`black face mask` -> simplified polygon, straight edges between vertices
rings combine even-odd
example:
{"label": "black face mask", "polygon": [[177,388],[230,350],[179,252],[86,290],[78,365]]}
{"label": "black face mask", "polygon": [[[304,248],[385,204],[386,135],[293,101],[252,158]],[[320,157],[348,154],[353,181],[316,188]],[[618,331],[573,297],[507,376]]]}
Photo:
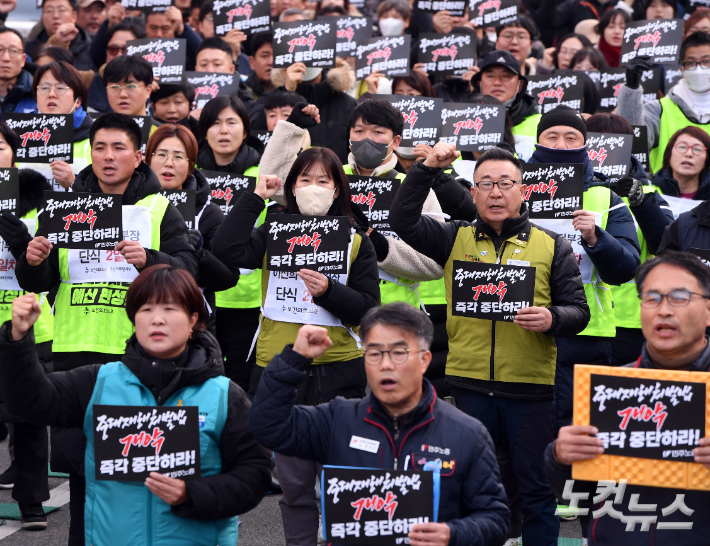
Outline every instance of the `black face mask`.
{"label": "black face mask", "polygon": [[366,137],[363,141],[350,141],[351,151],[358,165],[366,169],[374,169],[383,163],[389,155],[387,151],[389,144],[383,144],[377,143]]}
{"label": "black face mask", "polygon": [[585,165],[589,162],[588,155],[587,146],[575,149],[555,149],[536,144],[534,153],[532,154],[533,162],[544,163],[580,163]]}

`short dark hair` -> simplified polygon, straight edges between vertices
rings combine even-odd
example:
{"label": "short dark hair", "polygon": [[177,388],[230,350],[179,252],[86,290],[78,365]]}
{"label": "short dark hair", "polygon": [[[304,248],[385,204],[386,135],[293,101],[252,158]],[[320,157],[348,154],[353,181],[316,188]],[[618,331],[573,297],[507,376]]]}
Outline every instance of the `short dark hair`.
{"label": "short dark hair", "polygon": [[[664,3],[673,9],[673,18],[675,18],[677,14],[677,4],[676,0],[660,0]],[[646,16],[646,11],[650,6],[654,0],[646,0],[644,4],[643,11],[643,16],[644,20]]]}
{"label": "short dark hair", "polygon": [[202,5],[200,9],[199,16],[199,18],[198,16],[200,22],[204,21],[205,17],[209,14],[213,12],[213,2],[206,0]]}
{"label": "short dark hair", "polygon": [[116,32],[123,31],[131,32],[135,37],[135,39],[141,39],[145,38],[145,30],[144,28],[129,20],[125,20],[120,23],[111,27],[106,31],[105,38],[105,43],[108,45]]}
{"label": "short dark hair", "polygon": [[[558,61],[559,52],[561,48],[563,43],[568,40],[575,38],[581,42],[583,47],[581,48],[589,48],[593,47],[589,39],[585,36],[581,34],[575,33],[570,33],[562,38],[558,43],[553,54],[553,66],[559,68]],[[570,60],[570,66],[567,68],[571,69],[573,67]]]}
{"label": "short dark hair", "polygon": [[398,76],[393,78],[391,87],[393,94],[400,82],[403,82],[420,92],[423,97],[428,97],[435,98],[436,94],[428,78],[419,71],[417,70],[411,70],[406,76]]}
{"label": "short dark hair", "polygon": [[193,9],[197,8],[201,8],[202,6],[205,2],[205,0],[191,0],[190,7],[190,11]]}
{"label": "short dark hair", "polygon": [[202,51],[206,49],[215,49],[220,50],[226,53],[232,59],[232,50],[230,45],[221,38],[216,36],[215,37],[209,38],[202,41],[197,50],[196,55]]}
{"label": "short dark hair", "polygon": [[351,110],[348,122],[348,133],[357,121],[361,119],[364,123],[385,127],[393,131],[393,136],[402,135],[404,124],[403,117],[400,111],[395,108],[389,101],[381,100],[366,99]]}
{"label": "short dark hair", "polygon": [[135,150],[139,150],[142,145],[142,133],[136,122],[130,117],[124,114],[110,112],[102,114],[95,119],[90,128],[89,138],[90,144],[93,147],[95,136],[98,131],[102,129],[113,129],[120,130],[126,133],[133,145]]}
{"label": "short dark hair", "polygon": [[591,47],[589,48],[585,47],[577,52],[570,61],[570,69],[574,69],[574,66],[578,63],[580,63],[586,59],[589,59],[590,63],[599,70],[608,67],[606,60],[600,51]]}
{"label": "short dark hair", "polygon": [[103,76],[103,80],[106,85],[110,83],[119,83],[123,81],[127,81],[131,75],[139,82],[144,83],[147,87],[152,85],[153,79],[153,70],[151,64],[140,56],[122,55],[109,62],[105,67]]}
{"label": "short dark hair", "polygon": [[503,29],[510,28],[522,28],[526,30],[530,36],[531,40],[534,40],[537,35],[537,28],[534,21],[529,17],[523,14],[519,14],[517,20],[497,26],[496,29],[496,36],[499,36]]}
{"label": "short dark hair", "polygon": [[284,90],[276,90],[268,94],[264,103],[264,110],[267,111],[286,106],[294,107],[300,103],[307,103],[306,99],[297,93]]}
{"label": "short dark hair", "polygon": [[273,34],[270,32],[263,33],[259,33],[254,36],[249,43],[249,56],[255,56],[259,49],[266,44],[271,45],[273,40]]}
{"label": "short dark hair", "polygon": [[2,25],[4,26],[0,26],[0,34],[5,33],[12,33],[16,35],[20,40],[22,44],[23,52],[25,45],[25,41],[23,37],[20,32],[13,28],[9,27]]}
{"label": "short dark hair", "polygon": [[636,271],[635,280],[638,293],[640,295],[643,289],[645,280],[650,271],[657,266],[664,264],[678,267],[683,269],[695,277],[702,288],[705,296],[710,296],[710,268],[703,263],[700,258],[689,252],[670,250],[664,250],[656,256],[643,263]]}
{"label": "short dark hair", "polygon": [[[71,8],[75,11],[77,11],[77,5],[76,0],[66,0],[69,4]],[[43,11],[44,6],[46,5],[46,1],[43,1],[41,8]]]}
{"label": "short dark hair", "polygon": [[619,9],[614,8],[606,11],[602,16],[598,24],[595,28],[596,33],[602,37],[605,30],[612,22],[616,20],[617,16],[621,16],[624,20],[626,24],[632,21],[631,17],[626,11]]}
{"label": "short dark hair", "polygon": [[20,147],[20,140],[17,134],[8,126],[4,120],[0,120],[0,135],[7,143],[11,147],[12,151],[12,161],[13,165],[15,164],[17,159],[16,154],[17,149]]}
{"label": "short dark hair", "polygon": [[379,18],[384,14],[392,10],[397,11],[401,15],[404,20],[411,18],[412,11],[410,3],[405,0],[382,0],[376,9],[377,17]]}
{"label": "short dark hair", "polygon": [[37,53],[34,57],[35,61],[43,56],[48,56],[56,62],[64,61],[72,66],[74,62],[74,57],[71,51],[63,47],[55,46],[50,46],[44,45]]}
{"label": "short dark hair", "polygon": [[372,307],[361,320],[359,332],[361,338],[365,341],[370,330],[377,324],[398,328],[417,337],[420,341],[420,349],[422,342],[427,351],[431,346],[434,335],[434,329],[433,324],[429,317],[422,311],[409,304],[402,302],[393,302],[380,307]]}
{"label": "short dark hair", "polygon": [[706,149],[706,159],[703,169],[700,174],[700,179],[702,180],[705,174],[710,167],[710,135],[698,127],[694,126],[687,126],[679,130],[670,137],[663,154],[663,168],[667,168],[670,167],[670,160],[672,152],[678,138],[683,135],[686,134],[700,141]]}
{"label": "short dark hair", "polygon": [[474,171],[474,177],[476,172],[485,161],[508,161],[514,165],[522,175],[522,165],[519,159],[512,153],[507,150],[496,146],[486,150],[477,162]]}
{"label": "short dark hair", "polygon": [[165,303],[172,302],[182,307],[189,316],[198,313],[198,319],[193,329],[196,333],[205,328],[206,311],[202,294],[194,279],[187,271],[168,264],[156,264],[142,271],[129,287],[126,297],[126,312],[130,321],[135,325],[135,316],[139,309],[146,303]]}
{"label": "short dark hair", "polygon": [[195,97],[195,87],[187,81],[173,84],[164,84],[160,85],[159,89],[152,92],[151,95],[151,101],[154,105],[158,101],[176,94],[182,93],[191,104]]}
{"label": "short dark hair", "polygon": [[63,61],[59,62],[55,61],[39,67],[35,73],[32,87],[34,100],[37,101],[37,90],[39,83],[44,75],[49,72],[53,75],[56,80],[65,84],[72,90],[75,99],[81,99],[81,104],[84,109],[88,106],[88,91],[84,79],[74,66]]}
{"label": "short dark hair", "polygon": [[327,214],[331,216],[347,216],[352,224],[354,219],[351,207],[351,194],[348,179],[344,173],[342,164],[336,154],[328,148],[312,147],[302,152],[298,155],[289,172],[284,183],[284,193],[288,214],[301,214],[293,189],[300,174],[309,172],[315,164],[320,163],[324,170],[335,183],[335,187],[339,192]]}
{"label": "short dark hair", "polygon": [[214,123],[221,112],[225,109],[230,108],[235,111],[242,121],[244,128],[244,135],[245,141],[249,138],[251,129],[250,119],[247,109],[239,98],[234,95],[222,95],[209,100],[202,110],[199,121],[198,128],[201,138],[206,139],[208,130]]}
{"label": "short dark hair", "polygon": [[710,45],[710,34],[706,32],[702,31],[698,31],[693,33],[689,35],[682,41],[680,51],[680,61],[681,65],[685,60],[685,57],[688,49],[693,47],[697,47],[706,45]]}
{"label": "short dark hair", "polygon": [[593,115],[586,120],[586,124],[588,132],[593,132],[609,134],[623,134],[634,135],[633,126],[624,118],[618,115],[607,113],[598,113]]}
{"label": "short dark hair", "polygon": [[344,16],[348,14],[348,13],[342,6],[331,5],[326,7],[319,10],[316,15],[317,17],[326,16]]}

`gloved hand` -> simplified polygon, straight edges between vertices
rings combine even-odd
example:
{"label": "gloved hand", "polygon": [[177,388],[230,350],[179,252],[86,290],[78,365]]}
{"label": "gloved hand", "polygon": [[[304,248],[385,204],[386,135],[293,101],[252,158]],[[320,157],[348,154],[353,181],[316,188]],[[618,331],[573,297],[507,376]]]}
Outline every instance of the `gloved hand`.
{"label": "gloved hand", "polygon": [[626,86],[632,89],[637,89],[641,82],[641,76],[643,71],[650,70],[654,68],[653,64],[650,61],[650,57],[646,56],[637,56],[628,63],[626,67]]}
{"label": "gloved hand", "polygon": [[0,217],[0,236],[8,245],[10,249],[21,249],[24,251],[32,238],[25,224],[18,218],[7,211],[3,211]]}
{"label": "gloved hand", "polygon": [[[309,115],[308,113],[304,113],[302,110],[308,106],[305,102],[300,102],[294,106],[292,111],[287,120],[289,122],[302,129],[306,129],[317,126],[320,120],[317,108],[316,107],[314,115]],[[314,110],[312,108],[308,110]]]}
{"label": "gloved hand", "polygon": [[630,190],[628,196],[629,203],[632,208],[636,208],[641,206],[643,204],[650,194],[643,191],[643,185],[640,180],[634,180],[633,185]]}
{"label": "gloved hand", "polygon": [[610,185],[610,189],[615,192],[618,196],[623,198],[629,196],[629,193],[633,185],[636,180],[629,176],[627,176]]}
{"label": "gloved hand", "polygon": [[199,253],[203,245],[204,239],[199,230],[195,229],[189,229],[188,231],[189,235],[190,243],[195,249]]}

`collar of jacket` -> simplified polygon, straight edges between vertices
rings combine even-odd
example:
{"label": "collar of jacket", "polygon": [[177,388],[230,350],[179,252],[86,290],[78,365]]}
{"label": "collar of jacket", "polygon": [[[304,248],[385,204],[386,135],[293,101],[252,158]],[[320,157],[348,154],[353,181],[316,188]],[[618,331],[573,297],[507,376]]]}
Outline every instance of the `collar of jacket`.
{"label": "collar of jacket", "polygon": [[515,126],[523,122],[528,117],[538,113],[537,106],[533,98],[525,92],[524,88],[517,96],[508,110],[511,120],[511,125]]}
{"label": "collar of jacket", "polygon": [[372,393],[362,401],[367,405],[367,413],[366,420],[371,420],[375,417],[380,425],[384,424],[392,432],[395,428],[395,420],[401,433],[402,427],[400,425],[400,417],[405,417],[406,422],[404,426],[411,428],[423,423],[429,419],[434,418],[434,411],[436,400],[436,394],[435,390],[429,381],[423,377],[423,389],[424,391],[422,399],[416,407],[410,412],[402,416],[396,418],[390,414],[376,397]]}
{"label": "collar of jacket", "polygon": [[33,76],[27,71],[22,68],[15,83],[8,92],[5,99],[5,102],[10,101],[19,101],[27,95],[32,96],[32,88]]}
{"label": "collar of jacket", "polygon": [[[666,167],[657,172],[653,178],[653,184],[658,186],[664,194],[680,197],[680,188],[677,180],[673,178],[671,167]],[[696,198],[703,198],[706,193],[710,193],[710,169],[706,169],[700,178]]]}
{"label": "collar of jacket", "polygon": [[[710,371],[710,339],[706,335],[706,346],[699,358],[688,367],[685,371],[706,372]],[[656,369],[660,369],[653,362],[647,352],[646,343],[644,343],[641,356],[641,361],[638,366],[639,368]],[[628,364],[624,367],[636,367],[636,362]]]}
{"label": "collar of jacket", "polygon": [[182,189],[189,190],[195,190],[196,204],[198,211],[204,206],[211,194],[210,188],[209,184],[204,175],[196,166],[190,176],[189,174],[182,186]]}
{"label": "collar of jacket", "polygon": [[134,334],[128,341],[125,353],[121,360],[129,369],[155,396],[158,403],[162,403],[175,392],[189,386],[202,384],[210,378],[219,376],[224,374],[223,362],[218,343],[212,335],[205,331],[197,332],[189,341],[184,352],[172,359],[163,360],[155,358],[148,354],[138,342]]}
{"label": "collar of jacket", "polygon": [[504,221],[500,236],[489,224],[483,220],[477,211],[474,229],[475,231],[474,236],[478,238],[485,234],[494,241],[498,240],[501,241],[514,237],[523,241],[528,242],[531,229],[531,224],[529,220],[529,212],[526,203],[522,202],[520,210],[520,216],[513,218],[509,218]]}
{"label": "collar of jacket", "polygon": [[234,160],[227,165],[221,166],[217,164],[212,150],[206,143],[199,152],[197,164],[203,169],[242,174],[249,168],[258,164],[261,158],[261,154],[245,142],[241,146]]}
{"label": "collar of jacket", "polygon": [[258,79],[255,72],[248,77],[245,83],[252,91],[257,97],[262,95],[266,92],[263,85],[262,81]]}
{"label": "collar of jacket", "polygon": [[[145,162],[141,162],[139,166],[135,169],[128,186],[123,194],[122,201],[122,205],[133,205],[142,199],[153,194],[159,193],[162,189],[156,174]],[[92,165],[89,165],[78,174],[71,190],[77,192],[103,193],[99,183],[98,179],[94,173]]]}

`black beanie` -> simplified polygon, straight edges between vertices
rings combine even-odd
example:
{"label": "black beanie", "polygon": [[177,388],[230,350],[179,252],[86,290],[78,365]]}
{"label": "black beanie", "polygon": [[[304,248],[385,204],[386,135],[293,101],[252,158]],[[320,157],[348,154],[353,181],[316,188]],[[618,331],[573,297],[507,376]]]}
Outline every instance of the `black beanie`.
{"label": "black beanie", "polygon": [[568,126],[578,130],[582,133],[586,144],[587,132],[586,124],[582,116],[575,110],[565,105],[561,105],[556,108],[548,112],[542,116],[537,127],[537,139],[539,140],[541,134],[546,130],[552,127],[559,126]]}

